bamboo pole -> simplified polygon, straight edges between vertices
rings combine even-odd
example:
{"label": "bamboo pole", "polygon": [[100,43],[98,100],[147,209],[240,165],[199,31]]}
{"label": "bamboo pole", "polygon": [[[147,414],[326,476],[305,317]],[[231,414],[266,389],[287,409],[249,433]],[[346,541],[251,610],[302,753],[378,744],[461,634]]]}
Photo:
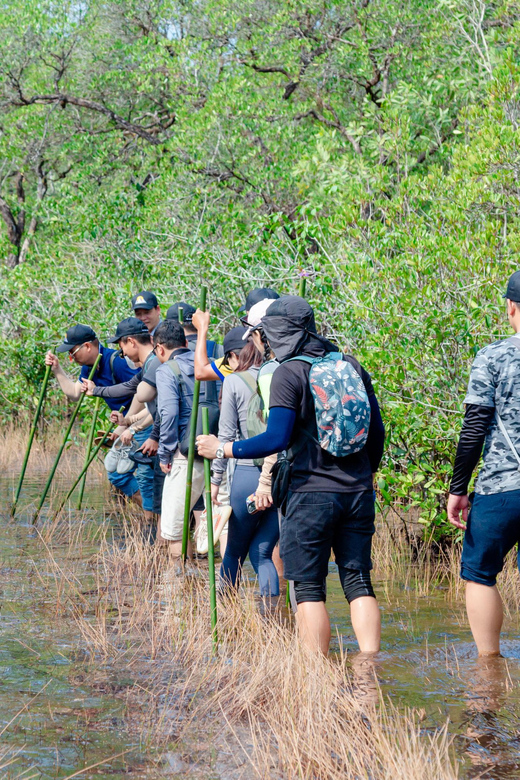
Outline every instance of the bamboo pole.
{"label": "bamboo pole", "polygon": [[[49,490],[60,460],[66,445],[69,436],[76,418],[81,407],[84,397],[84,393],[82,392],[74,410],[63,440],[48,478],[37,508],[32,520],[33,525],[36,523],[44,503]],[[101,358],[101,354],[98,354],[95,362],[89,374],[89,379],[92,379]]]}
{"label": "bamboo pole", "polygon": [[[101,397],[97,396],[92,421],[88,439],[84,465],[87,465],[92,448],[96,430],[97,422],[101,400]],[[85,470],[80,486],[77,506],[77,510],[81,510],[82,502],[85,488],[87,472]]]}
{"label": "bamboo pole", "polygon": [[[92,450],[88,459],[78,477],[75,481],[67,494],[60,504],[58,509],[54,514],[53,519],[59,514],[81,480],[87,473],[88,469],[109,436],[118,423],[112,423],[105,433],[99,444]],[[121,406],[118,412],[123,413],[125,406]]]}
{"label": "bamboo pole", "polygon": [[[182,550],[182,560],[186,561],[187,555],[187,551],[190,515],[191,513],[191,501],[193,474],[193,470],[195,454],[195,446],[200,390],[200,380],[195,380],[191,415],[190,420],[190,432],[188,456],[186,489],[183,527]],[[202,287],[201,291],[199,307],[203,312],[206,308],[207,292],[206,287]]]}
{"label": "bamboo pole", "polygon": [[14,499],[11,509],[11,517],[14,517],[18,500],[20,495],[29,458],[32,446],[44,401],[51,370],[51,366],[47,364],[46,368],[33,423],[31,428],[27,447]]}
{"label": "bamboo pole", "polygon": [[178,310],[178,320],[179,324],[183,325],[184,323],[184,316],[183,307],[179,307]]}
{"label": "bamboo pole", "polygon": [[[216,588],[215,571],[214,546],[213,523],[211,492],[211,464],[209,459],[204,458],[205,498],[207,521],[208,543],[208,555],[210,602],[212,635],[213,652],[216,653],[218,649],[217,616]],[[209,435],[209,412],[207,406],[202,409],[202,429],[204,435]]]}
{"label": "bamboo pole", "polygon": [[306,292],[306,285],[307,281],[305,277],[303,275],[300,279],[298,295],[303,298],[305,298]]}

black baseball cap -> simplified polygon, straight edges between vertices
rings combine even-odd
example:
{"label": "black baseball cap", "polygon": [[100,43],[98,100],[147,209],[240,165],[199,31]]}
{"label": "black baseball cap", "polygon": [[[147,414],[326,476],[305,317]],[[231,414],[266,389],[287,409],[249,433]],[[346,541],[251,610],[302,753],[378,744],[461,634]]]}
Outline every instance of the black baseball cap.
{"label": "black baseball cap", "polygon": [[244,348],[247,342],[244,341],[244,337],[247,332],[247,328],[240,326],[238,326],[231,329],[225,336],[223,342],[223,349],[225,354],[231,351],[237,352]]}
{"label": "black baseball cap", "polygon": [[91,327],[86,325],[78,324],[67,330],[66,337],[61,345],[57,347],[57,353],[63,353],[69,351],[74,347],[94,340],[97,338],[95,333]]}
{"label": "black baseball cap", "polygon": [[192,317],[196,310],[194,306],[184,302],[178,302],[169,307],[166,316],[166,320],[173,320],[179,322],[179,309],[182,308],[183,312],[183,325],[184,323],[188,324],[192,322]]}
{"label": "black baseball cap", "polygon": [[158,301],[155,295],[148,291],[142,291],[133,296],[132,301],[132,307],[134,310],[139,309],[145,309],[150,310],[158,306]]}
{"label": "black baseball cap", "polygon": [[520,303],[520,271],[515,271],[509,279],[506,292],[502,297],[517,303]]}
{"label": "black baseball cap", "polygon": [[264,299],[270,299],[274,300],[280,297],[273,289],[264,287],[265,288],[256,288],[247,294],[245,305],[240,308],[239,311],[249,311],[252,307],[254,305]]}
{"label": "black baseball cap", "polygon": [[145,335],[149,336],[149,331],[142,321],[134,317],[128,317],[118,324],[115,335],[107,340],[109,344],[119,342],[121,338],[130,336]]}

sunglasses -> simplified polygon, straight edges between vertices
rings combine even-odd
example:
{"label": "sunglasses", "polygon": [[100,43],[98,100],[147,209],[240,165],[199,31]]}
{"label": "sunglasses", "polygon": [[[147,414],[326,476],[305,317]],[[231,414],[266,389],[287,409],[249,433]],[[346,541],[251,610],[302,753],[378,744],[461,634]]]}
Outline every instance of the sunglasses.
{"label": "sunglasses", "polygon": [[77,347],[73,350],[69,351],[69,359],[72,361],[74,357],[85,344],[86,342]]}

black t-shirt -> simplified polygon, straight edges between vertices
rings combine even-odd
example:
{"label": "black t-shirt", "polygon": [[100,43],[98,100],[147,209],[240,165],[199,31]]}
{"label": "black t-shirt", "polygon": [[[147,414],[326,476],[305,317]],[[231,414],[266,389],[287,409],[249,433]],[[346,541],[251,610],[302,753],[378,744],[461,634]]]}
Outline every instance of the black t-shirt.
{"label": "black t-shirt", "polygon": [[[300,432],[304,428],[317,439],[315,408],[308,378],[311,367],[309,363],[297,360],[291,360],[280,365],[273,374],[270,393],[270,408],[283,407],[296,411],[296,418],[289,446],[304,444],[297,453],[292,464],[290,490],[298,492],[359,492],[373,489],[371,467],[366,447],[354,454],[341,458],[336,457],[321,448],[317,442]],[[369,398],[375,395],[370,376],[352,356],[344,356],[360,374]]]}

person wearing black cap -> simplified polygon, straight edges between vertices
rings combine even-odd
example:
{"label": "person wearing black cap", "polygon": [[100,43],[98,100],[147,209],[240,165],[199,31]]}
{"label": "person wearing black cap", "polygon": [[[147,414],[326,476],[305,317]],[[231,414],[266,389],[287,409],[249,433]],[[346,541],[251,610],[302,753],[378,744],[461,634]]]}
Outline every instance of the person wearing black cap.
{"label": "person wearing black cap", "polygon": [[[65,373],[56,355],[51,352],[47,353],[45,362],[51,369],[65,395],[72,400],[77,400],[85,389],[83,381],[87,379],[98,355],[101,354],[101,359],[94,377],[95,385],[106,387],[126,382],[131,379],[139,371],[130,367],[124,358],[120,357],[115,350],[104,347],[98,340],[94,331],[89,326],[78,324],[68,329],[65,340],[57,349],[58,353],[68,352],[70,360],[82,366],[79,379],[75,380]],[[129,498],[138,494],[138,485],[132,473],[120,474],[114,472],[109,474],[109,481]],[[114,398],[104,397],[105,401],[112,411],[124,406],[127,413],[132,401],[132,395],[128,393],[120,397]]]}
{"label": "person wearing black cap", "polygon": [[[138,387],[154,364],[161,365],[154,355],[150,335],[144,323],[134,317],[129,317],[118,324],[115,335],[109,339],[109,343],[118,343],[125,357],[141,367],[133,378],[127,382],[109,387],[99,387],[91,380],[82,380],[86,395],[117,399],[127,394],[133,394],[132,404],[125,416],[113,411],[110,419],[120,424],[114,433],[125,444],[130,444],[133,439],[140,445],[140,449],[149,442],[152,430],[156,405],[154,400],[144,406],[136,397]],[[134,470],[140,491],[146,520],[151,521],[153,512],[153,459],[146,455]],[[155,440],[152,444],[152,450],[157,448]]]}
{"label": "person wearing black cap", "polygon": [[[379,651],[381,623],[379,610],[370,579],[371,551],[375,512],[372,475],[377,471],[383,452],[384,428],[370,376],[354,358],[348,355],[334,357],[329,363],[334,366],[343,362],[351,364],[347,371],[359,387],[363,386],[370,412],[366,442],[360,449],[338,457],[322,447],[318,435],[315,403],[309,380],[312,361],[339,352],[334,345],[317,333],[313,310],[300,296],[282,296],[269,307],[260,322],[269,346],[280,363],[273,375],[270,391],[270,408],[266,432],[249,439],[221,444],[215,436],[197,436],[198,455],[209,458],[255,459],[290,450],[290,464],[283,492],[284,515],[281,520],[280,551],[286,579],[293,580],[300,637],[309,649],[327,654],[330,641],[330,622],[326,607],[326,580],[330,555],[333,548],[343,589],[351,609],[351,621],[362,652],[371,653]],[[352,397],[344,385],[347,398]]]}
{"label": "person wearing black cap", "polygon": [[279,294],[271,288],[264,287],[262,288],[257,288],[249,292],[246,298],[245,304],[238,310],[241,312],[245,312],[246,316],[254,305],[265,299],[270,299],[275,300],[280,298]]}
{"label": "person wearing black cap", "polygon": [[[451,524],[465,532],[461,563],[461,576],[466,582],[466,605],[469,623],[480,656],[500,655],[500,635],[503,619],[502,599],[496,585],[497,575],[502,571],[505,556],[520,540],[520,270],[510,277],[505,295],[508,319],[515,335],[484,347],[478,352],[472,364],[465,402],[465,415],[457,449],[447,508],[448,519]],[[474,470],[479,462],[484,446],[483,461],[476,481],[473,495],[468,497],[468,487]]]}
{"label": "person wearing black cap", "polygon": [[[78,324],[68,329],[64,342],[55,351],[59,353],[69,352],[69,359],[82,367],[78,381],[67,375],[61,366],[58,357],[51,352],[46,353],[45,361],[46,365],[50,365],[52,371],[65,395],[72,400],[78,400],[84,389],[82,380],[87,379],[99,353],[101,357],[94,379],[97,385],[107,386],[125,382],[133,377],[137,373],[137,369],[131,369],[125,359],[119,356],[115,350],[106,348],[101,344],[92,328],[86,325]],[[128,409],[132,399],[131,395],[127,394],[117,399],[105,399],[110,409],[118,409],[122,404]]]}
{"label": "person wearing black cap", "polygon": [[132,307],[135,317],[142,321],[146,326],[152,338],[154,333],[161,320],[161,313],[157,298],[154,294],[148,291],[142,291],[133,296],[132,301]]}

